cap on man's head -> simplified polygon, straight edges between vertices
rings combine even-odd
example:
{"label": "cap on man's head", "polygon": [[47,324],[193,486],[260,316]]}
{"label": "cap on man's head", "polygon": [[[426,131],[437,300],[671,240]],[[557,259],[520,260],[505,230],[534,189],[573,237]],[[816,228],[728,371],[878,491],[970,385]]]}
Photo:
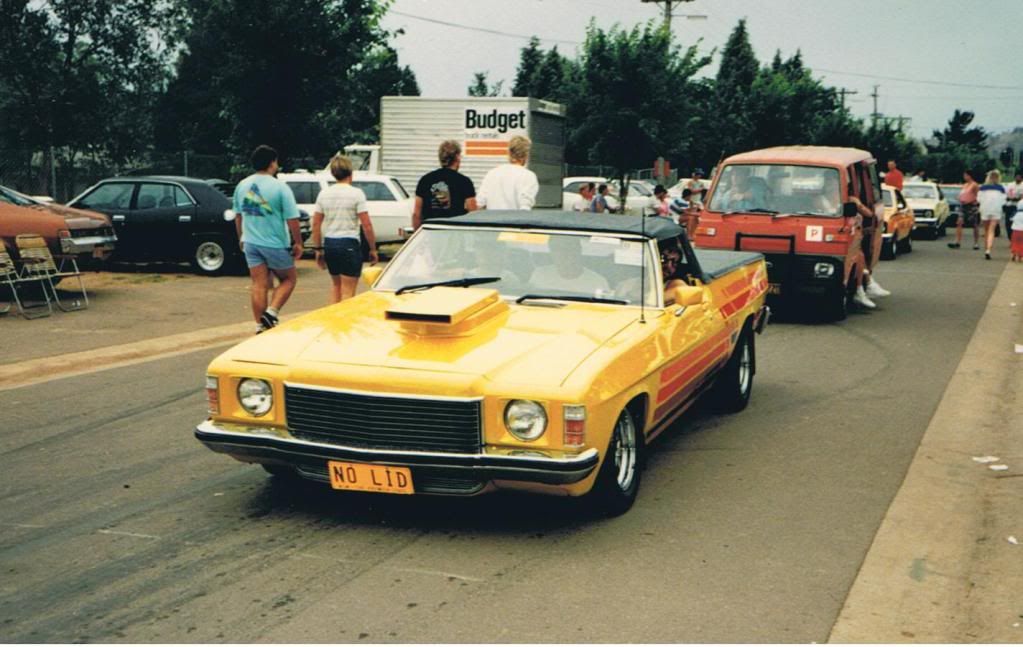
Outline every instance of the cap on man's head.
{"label": "cap on man's head", "polygon": [[704,171],[702,168],[698,167],[693,170],[693,175],[698,175],[702,176],[705,175]]}
{"label": "cap on man's head", "polygon": [[653,190],[654,194],[664,193],[668,193],[667,192],[665,188],[662,184],[657,184]]}

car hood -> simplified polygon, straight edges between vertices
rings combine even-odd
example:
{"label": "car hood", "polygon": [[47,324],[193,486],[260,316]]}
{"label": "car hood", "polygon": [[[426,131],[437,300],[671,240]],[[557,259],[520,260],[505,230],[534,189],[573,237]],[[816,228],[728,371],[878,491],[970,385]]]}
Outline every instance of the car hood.
{"label": "car hood", "polygon": [[[397,296],[386,292],[369,292],[337,305],[323,308],[248,340],[226,352],[224,358],[235,361],[297,367],[312,364],[333,364],[473,375],[497,382],[552,386],[560,385],[583,360],[638,318],[634,309],[607,305],[540,302],[536,305],[517,305],[504,303],[493,290],[459,289],[467,297],[455,309],[462,308],[450,322],[423,322],[425,318],[446,308],[431,308],[430,296],[438,288],[422,293]],[[392,315],[406,305],[408,319],[394,319]]]}
{"label": "car hood", "polygon": [[75,228],[87,228],[93,226],[107,226],[111,224],[110,218],[104,214],[93,211],[80,209],[57,204],[39,204],[28,208],[47,212],[62,216],[67,220],[69,225]]}
{"label": "car hood", "polygon": [[935,209],[939,201],[937,199],[929,198],[914,198],[906,200],[908,206],[913,209]]}

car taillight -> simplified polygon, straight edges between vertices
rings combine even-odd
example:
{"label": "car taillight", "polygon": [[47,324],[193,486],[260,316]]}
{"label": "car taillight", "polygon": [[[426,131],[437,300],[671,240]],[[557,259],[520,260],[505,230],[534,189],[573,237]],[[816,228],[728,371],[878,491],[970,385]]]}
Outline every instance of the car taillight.
{"label": "car taillight", "polygon": [[578,447],[585,444],[585,432],[586,410],[584,405],[566,405],[563,407],[564,415],[564,432],[563,445]]}
{"label": "car taillight", "polygon": [[716,236],[716,228],[712,227],[698,227],[696,231],[697,235]]}
{"label": "car taillight", "polygon": [[70,230],[62,229],[58,231],[58,234],[60,238],[71,238],[71,234]]}
{"label": "car taillight", "polygon": [[217,377],[213,376],[206,376],[206,383],[205,387],[207,396],[208,412],[211,415],[219,415],[220,411],[219,402],[219,382]]}

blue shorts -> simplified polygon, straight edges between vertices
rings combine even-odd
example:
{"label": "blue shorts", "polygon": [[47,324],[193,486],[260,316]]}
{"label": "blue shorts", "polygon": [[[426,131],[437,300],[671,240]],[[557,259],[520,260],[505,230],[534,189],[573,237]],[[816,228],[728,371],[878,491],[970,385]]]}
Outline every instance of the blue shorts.
{"label": "blue shorts", "polygon": [[261,246],[249,243],[244,243],[244,253],[248,267],[251,268],[266,264],[270,270],[288,270],[294,268],[294,259],[289,248],[274,248]]}
{"label": "blue shorts", "polygon": [[362,266],[362,254],[360,240],[355,238],[329,238],[324,238],[324,257],[329,273],[333,276],[340,275],[357,278],[361,276]]}

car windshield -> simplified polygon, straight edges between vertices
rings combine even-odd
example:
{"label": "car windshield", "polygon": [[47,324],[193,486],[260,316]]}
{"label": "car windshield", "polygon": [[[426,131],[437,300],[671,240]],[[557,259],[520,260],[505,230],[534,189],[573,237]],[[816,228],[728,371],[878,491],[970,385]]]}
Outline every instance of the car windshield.
{"label": "car windshield", "polygon": [[16,192],[5,187],[0,187],[0,201],[19,206],[32,206],[38,204],[37,202],[26,197]]}
{"label": "car windshield", "polygon": [[905,185],[902,192],[905,198],[910,199],[938,199],[937,189],[933,186],[929,185],[919,185],[921,186]]}
{"label": "car windshield", "polygon": [[954,185],[942,185],[941,190],[946,201],[953,204],[959,204],[958,194],[962,190],[962,186]]}
{"label": "car windshield", "polygon": [[708,208],[712,211],[727,212],[751,212],[787,214],[808,214],[835,217],[842,216],[842,206],[838,170],[833,168],[776,164],[730,164],[723,169]]}
{"label": "car windshield", "polygon": [[[563,233],[471,228],[425,228],[416,234],[390,263],[377,284],[377,289],[396,290],[409,286],[482,277],[501,277],[480,287],[497,289],[504,298],[513,299],[526,295],[553,297],[561,296],[588,299],[615,299],[633,305],[639,305],[642,282],[646,287],[646,305],[656,305],[658,292],[655,283],[658,279],[648,246],[639,239],[606,234]],[[642,254],[646,254],[645,277],[641,280]]]}

